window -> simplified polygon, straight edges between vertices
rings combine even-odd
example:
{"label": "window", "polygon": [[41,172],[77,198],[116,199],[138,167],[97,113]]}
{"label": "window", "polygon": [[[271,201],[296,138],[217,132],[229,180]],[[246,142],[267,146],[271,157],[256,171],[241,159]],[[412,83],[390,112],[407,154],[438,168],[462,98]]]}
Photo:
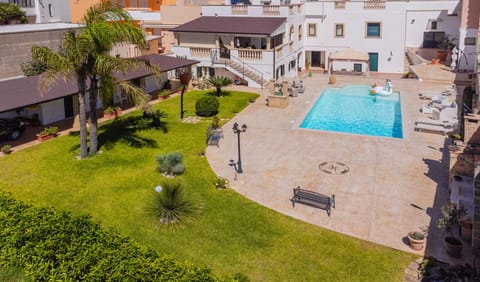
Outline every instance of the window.
{"label": "window", "polygon": [[381,37],[381,23],[367,23],[366,37],[377,37],[377,38]]}
{"label": "window", "polygon": [[437,21],[436,20],[432,20],[431,23],[431,30],[437,30]]}
{"label": "window", "polygon": [[344,24],[335,24],[335,37],[344,37]]}
{"label": "window", "polygon": [[292,26],[294,25],[290,26],[289,39],[289,41],[292,41],[293,40],[294,30],[294,26]]}
{"label": "window", "polygon": [[298,28],[298,39],[301,40],[302,38],[302,25],[299,25]]}
{"label": "window", "polygon": [[308,36],[316,36],[316,24],[308,24]]}
{"label": "window", "polygon": [[465,45],[476,45],[476,38],[472,37],[466,37],[464,41]]}

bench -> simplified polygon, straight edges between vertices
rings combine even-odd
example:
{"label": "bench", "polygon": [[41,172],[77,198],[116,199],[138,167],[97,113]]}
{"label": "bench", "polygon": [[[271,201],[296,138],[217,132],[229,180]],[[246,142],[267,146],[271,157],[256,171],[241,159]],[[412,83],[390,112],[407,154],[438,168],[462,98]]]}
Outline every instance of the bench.
{"label": "bench", "polygon": [[331,207],[335,208],[335,194],[330,197],[326,195],[312,191],[301,189],[299,185],[298,187],[293,189],[293,197],[290,199],[294,208],[296,203],[300,203],[321,209],[326,211],[329,217],[331,213]]}
{"label": "bench", "polygon": [[207,130],[207,145],[216,145],[217,147],[220,145],[218,145],[221,138],[223,138],[223,129],[221,128],[217,129],[215,129]]}

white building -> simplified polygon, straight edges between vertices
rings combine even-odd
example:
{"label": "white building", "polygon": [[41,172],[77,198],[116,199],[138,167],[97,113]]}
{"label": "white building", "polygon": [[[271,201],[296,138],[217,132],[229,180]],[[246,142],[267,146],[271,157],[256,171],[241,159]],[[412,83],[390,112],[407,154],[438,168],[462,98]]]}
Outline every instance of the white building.
{"label": "white building", "polygon": [[0,2],[12,3],[18,5],[22,10],[26,12],[29,23],[41,23],[64,22],[70,22],[71,17],[70,14],[70,1],[64,0],[0,0]]}
{"label": "white building", "polygon": [[[240,4],[232,5],[226,0],[224,5],[207,5],[202,7],[202,17],[217,17],[218,21],[217,25],[226,28],[231,18],[250,18],[244,25],[258,17],[267,18],[285,18],[284,23],[275,34],[266,35],[265,38],[276,37],[276,42],[282,42],[277,45],[272,44],[266,49],[258,50],[253,54],[237,44],[238,38],[255,36],[242,33],[237,27],[221,42],[226,51],[240,59],[242,63],[261,71],[265,79],[295,76],[298,69],[309,67],[333,71],[361,73],[375,72],[400,74],[405,72],[405,54],[407,48],[437,48],[438,41],[447,35],[451,36],[463,55],[460,61],[460,69],[472,71],[474,67],[474,48],[466,45],[476,42],[476,29],[461,28],[462,14],[462,0],[408,0],[386,1],[379,0],[361,1],[340,1],[324,0],[300,2],[296,0],[291,1],[265,1],[255,0],[250,4]],[[231,69],[228,61],[215,61],[211,52],[222,47],[218,39],[219,32],[216,26],[209,29],[185,29],[194,22],[199,23],[197,19],[173,29],[177,41],[172,48],[173,53],[201,61],[202,66],[213,68],[224,68],[238,77],[240,72]],[[329,58],[332,53],[350,48],[368,55],[369,61],[339,60],[329,63]],[[258,87],[260,83],[254,83],[250,86]]]}

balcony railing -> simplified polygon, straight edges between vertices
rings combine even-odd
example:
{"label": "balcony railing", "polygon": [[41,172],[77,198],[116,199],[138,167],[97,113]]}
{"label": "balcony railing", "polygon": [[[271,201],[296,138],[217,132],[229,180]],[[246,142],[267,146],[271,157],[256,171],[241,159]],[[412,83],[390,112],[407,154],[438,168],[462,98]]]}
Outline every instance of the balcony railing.
{"label": "balcony railing", "polygon": [[20,7],[27,8],[31,8],[35,7],[34,2],[34,0],[10,0],[7,2],[14,4],[15,4]]}
{"label": "balcony railing", "polygon": [[262,60],[262,54],[263,54],[262,50],[248,49],[237,49],[238,51],[238,57],[242,59],[251,60]]}
{"label": "balcony railing", "polygon": [[386,7],[386,1],[378,0],[372,0],[370,1],[364,1],[364,9],[385,9]]}
{"label": "balcony railing", "polygon": [[244,5],[233,5],[231,6],[232,10],[232,14],[237,15],[244,15],[248,14],[248,6]]}
{"label": "balcony railing", "polygon": [[193,57],[210,57],[211,48],[194,47],[190,47],[190,55]]}
{"label": "balcony railing", "polygon": [[280,6],[278,5],[266,5],[264,6],[263,7],[263,14],[266,15],[280,15]]}

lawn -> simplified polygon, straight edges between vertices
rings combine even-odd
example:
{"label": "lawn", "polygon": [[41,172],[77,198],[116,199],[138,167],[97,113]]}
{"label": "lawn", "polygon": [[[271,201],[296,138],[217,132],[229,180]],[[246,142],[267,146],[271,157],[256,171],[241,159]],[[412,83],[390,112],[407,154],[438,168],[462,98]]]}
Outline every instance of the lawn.
{"label": "lawn", "polygon": [[[0,168],[4,176],[0,180],[0,189],[11,192],[15,198],[41,206],[46,205],[78,214],[90,214],[94,221],[129,236],[141,244],[150,245],[159,252],[171,254],[177,258],[210,267],[218,274],[242,272],[253,281],[315,281],[322,280],[345,281],[402,281],[404,268],[414,259],[412,255],[343,235],[290,218],[250,201],[232,190],[216,190],[213,184],[216,177],[205,158],[198,155],[205,149],[205,133],[211,119],[203,119],[197,124],[182,123],[179,116],[181,98],[175,97],[154,105],[165,114],[161,129],[151,129],[134,126],[141,116],[141,112],[135,112],[116,121],[103,124],[100,130],[101,155],[81,161],[74,158],[78,151],[78,136],[64,136],[0,158]],[[204,206],[200,217],[189,225],[175,229],[159,228],[158,220],[145,211],[155,193],[154,187],[160,184],[163,178],[156,169],[156,155],[174,151],[183,153],[186,167],[185,173],[178,178],[183,182],[190,197]],[[229,119],[248,105],[250,99],[258,96],[254,94],[230,91],[220,99],[220,119]],[[194,104],[197,97],[208,94],[201,91],[193,91],[185,94],[186,117],[195,114]]]}

